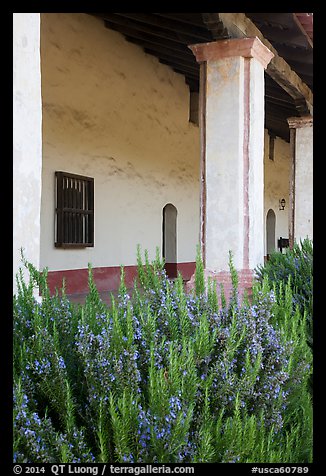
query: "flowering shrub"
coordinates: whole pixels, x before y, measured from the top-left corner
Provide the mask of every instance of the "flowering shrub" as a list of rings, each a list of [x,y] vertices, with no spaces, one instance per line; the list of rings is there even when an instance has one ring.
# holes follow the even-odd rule
[[[311,453],[312,431],[312,345],[311,327],[307,323],[307,309],[294,304],[294,294],[300,292],[299,287],[293,288],[292,280],[290,276],[287,282],[270,281],[266,274],[257,287],[263,294],[274,292],[276,298],[272,307],[271,322],[274,328],[280,332],[283,341],[290,342],[292,349],[288,365],[289,379],[286,385],[289,396],[287,409],[284,418],[284,429],[293,428],[294,422],[298,422],[302,428],[299,443],[301,447],[301,453],[307,461]],[[312,303],[312,295],[310,299]]]
[[[50,419],[45,414],[41,419],[38,413],[31,410],[29,399],[22,389],[22,384],[19,382],[14,385],[14,462],[27,462],[32,461],[36,463],[41,462],[55,462],[59,461],[76,463],[85,462],[94,462],[94,458],[85,444],[83,431],[75,429],[70,435],[64,434],[56,431]]]
[[[132,293],[127,293],[122,268],[119,294],[108,307],[101,301],[89,268],[89,294],[83,306],[72,306],[64,294],[51,297],[47,287],[46,270],[41,274],[27,263],[32,278],[27,286],[20,276],[14,308],[14,353],[15,401],[14,427],[15,437],[14,458],[16,462],[86,462],[90,461],[103,462],[298,462],[311,460],[310,440],[307,435],[302,444],[302,433],[307,434],[305,423],[309,418],[309,404],[304,415],[293,414],[292,395],[304,386],[309,372],[309,353],[304,364],[290,357],[296,354],[297,339],[288,339],[288,333],[272,325],[277,307],[274,293],[261,286],[256,287],[251,305],[246,299],[240,306],[237,295],[237,276],[230,259],[234,288],[233,296],[229,304],[222,298],[223,305],[219,309],[216,286],[211,282],[205,285],[201,261],[198,257],[195,293],[185,294],[181,275],[174,283],[169,280],[159,259],[150,264],[146,252],[144,265],[138,252],[139,278]],[[32,297],[35,283],[40,287],[43,298],[40,304]],[[295,421],[287,418],[289,408]]]
[[[294,313],[297,306],[302,316],[305,312],[307,323],[307,336],[308,342],[312,347],[313,339],[312,327],[313,305],[313,246],[312,241],[306,238],[299,243],[295,243],[292,250],[286,248],[286,253],[275,252],[271,253],[269,261],[263,266],[257,268],[256,273],[261,284],[266,276],[270,284],[279,299],[283,298],[286,285],[290,282],[292,294],[292,307]]]

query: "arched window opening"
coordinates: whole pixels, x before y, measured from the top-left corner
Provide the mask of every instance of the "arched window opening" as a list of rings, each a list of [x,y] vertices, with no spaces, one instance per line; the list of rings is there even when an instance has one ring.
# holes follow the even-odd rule
[[[271,209],[270,209],[267,214],[266,222],[266,226],[267,248],[267,258],[268,260],[270,254],[276,249],[275,232],[276,217],[275,212]]]
[[[163,209],[162,246],[162,254],[165,261],[165,266],[166,272],[169,278],[175,278],[177,275],[177,210],[175,206],[169,203]]]

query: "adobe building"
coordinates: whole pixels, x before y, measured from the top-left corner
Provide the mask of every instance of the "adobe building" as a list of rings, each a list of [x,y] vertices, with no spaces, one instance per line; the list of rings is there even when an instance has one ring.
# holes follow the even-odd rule
[[[312,106],[312,13],[306,13],[13,13],[14,144],[13,154],[14,188],[14,230],[13,253],[14,275],[21,265],[20,248],[24,249],[26,258],[38,268],[48,267],[50,288],[60,287],[65,276],[68,295],[87,292],[87,265],[92,264],[99,291],[116,290],[119,284],[121,263],[125,266],[127,285],[131,285],[136,273],[136,251],[138,243],[153,259],[158,246],[165,259],[168,276],[173,277],[180,271],[186,281],[192,277],[195,267],[196,245],[200,243],[206,271],[222,283],[228,280],[228,250],[232,251],[242,286],[250,286],[253,270],[264,262],[272,250],[283,248],[307,236],[313,239],[312,206]]]

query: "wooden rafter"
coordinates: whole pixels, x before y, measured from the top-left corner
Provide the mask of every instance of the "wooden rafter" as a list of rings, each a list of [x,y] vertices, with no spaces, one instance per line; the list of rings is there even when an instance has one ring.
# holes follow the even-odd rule
[[[312,31],[312,17],[308,17],[308,21],[306,20],[305,22],[305,18],[303,13],[293,13],[293,18],[299,30],[302,32],[311,48],[313,48]]]
[[[111,29],[119,32],[129,39],[139,40],[138,41],[139,44],[149,44],[154,45],[171,50],[183,53],[192,55],[189,49],[188,51],[187,45],[181,44],[179,42],[167,40],[157,36],[153,36],[145,32],[137,30],[133,28],[119,25],[111,21],[104,20],[105,26]]]
[[[209,15],[214,15],[217,21],[222,21],[231,36],[239,38],[244,37],[258,37],[275,55],[267,67],[266,73],[291,96],[295,102],[296,107],[300,114],[306,114],[311,112],[313,103],[313,95],[311,90],[291,68],[287,62],[281,57],[271,43],[266,39],[262,33],[248,17],[243,13],[215,13]]]
[[[304,37],[295,24],[292,13],[223,14],[203,13],[91,13],[91,15],[101,18],[104,22],[105,26],[124,35],[126,40],[141,47],[146,53],[156,57],[158,61],[170,67],[174,72],[183,75],[191,91],[199,91],[199,68],[188,46],[192,44],[239,37],[258,36],[273,52],[277,51],[278,63],[274,65],[275,71],[270,66],[265,74],[265,95],[266,127],[271,131],[285,140],[289,140],[288,127],[286,117],[307,113],[308,109],[310,89],[305,89],[306,84],[312,88],[312,50],[308,46]],[[240,23],[244,15],[248,15],[255,23]],[[267,36],[269,44],[264,42],[265,30],[271,37]],[[230,15],[236,15],[236,21],[230,21]],[[229,24],[226,20],[222,15],[228,15]],[[294,74],[293,68],[300,78]],[[297,78],[300,82],[296,83]]]
[[[156,28],[165,29],[169,31],[180,33],[184,35],[191,36],[200,40],[204,41],[208,41],[211,39],[211,35],[209,33],[206,28],[188,24],[182,23],[178,21],[172,19],[168,19],[164,17],[158,17],[152,14],[148,13],[117,13],[115,14],[144,24],[153,26]]]
[[[193,71],[198,74],[199,72],[199,68],[198,64],[190,59],[188,60],[184,58],[182,59],[176,56],[172,56],[170,55],[166,52],[159,52],[158,54],[157,50],[153,50],[149,48],[144,48],[145,52],[152,55],[156,55],[161,59],[168,61],[174,62],[178,65],[182,67],[188,68],[188,69]]]
[[[151,24],[146,23],[142,21],[138,21],[122,15],[123,14],[107,13],[98,13],[94,15],[101,17],[110,24],[116,24],[120,26],[129,28],[134,29],[163,39],[176,42],[182,44],[188,44],[194,41],[194,38],[191,34],[191,32],[182,32],[155,26]]]
[[[127,40],[140,46],[147,52],[146,50],[150,50],[150,54],[158,56],[162,55],[167,55],[172,58],[190,62],[192,64],[196,64],[195,58],[190,51],[190,56],[187,51],[185,54],[183,50],[179,51],[173,48],[170,48],[165,45],[164,46],[157,43],[144,41],[130,36],[126,35]]]

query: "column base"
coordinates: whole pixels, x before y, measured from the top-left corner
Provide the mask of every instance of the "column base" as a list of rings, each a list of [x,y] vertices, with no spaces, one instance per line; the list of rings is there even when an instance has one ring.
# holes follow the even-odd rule
[[[231,275],[230,271],[224,271],[216,272],[206,269],[204,271],[205,280],[206,284],[209,277],[210,278],[217,282],[217,291],[220,298],[220,285],[223,285],[224,292],[227,302],[228,302],[232,294],[232,282]],[[249,269],[243,269],[237,271],[238,275],[238,290],[240,302],[242,301],[245,291],[249,299],[252,293],[252,288],[254,275],[254,271]],[[186,292],[191,292],[195,287],[195,272],[191,278],[186,285]]]

